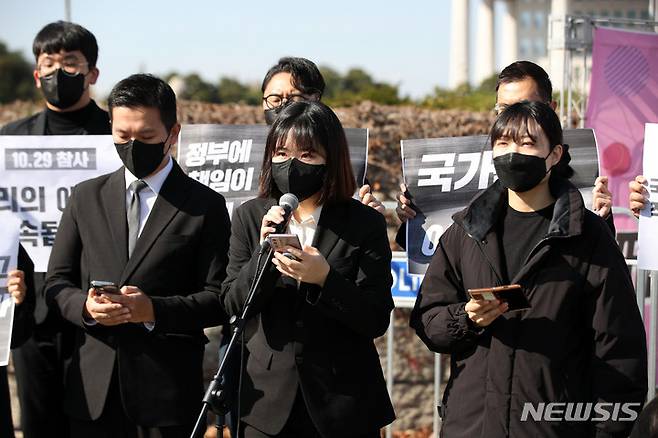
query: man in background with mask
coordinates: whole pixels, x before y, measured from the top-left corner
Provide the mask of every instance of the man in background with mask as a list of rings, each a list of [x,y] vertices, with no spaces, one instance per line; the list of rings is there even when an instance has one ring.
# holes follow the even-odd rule
[[[99,71],[97,67],[98,48],[96,39],[90,31],[79,25],[70,22],[58,21],[47,25],[36,35],[33,44],[36,67],[33,73],[36,86],[43,96],[46,107],[43,111],[11,123],[0,129],[0,135],[102,135],[111,133],[108,114],[91,99],[90,88],[98,79]],[[33,334],[24,345],[13,351],[21,413],[21,422],[24,438],[37,438],[45,436],[66,436],[66,424],[62,409],[62,365],[70,349],[72,328],[55,312],[49,310],[42,295],[45,273],[35,273],[36,308],[34,313],[35,325]]]
[[[76,341],[71,362],[66,371],[65,411],[68,416],[71,437],[163,437],[187,437],[193,428],[203,394],[202,363],[205,342],[204,328],[226,323],[228,319],[222,308],[219,293],[228,260],[230,221],[223,196],[187,176],[168,153],[177,140],[180,129],[176,113],[176,100],[173,90],[162,80],[146,74],[137,74],[120,81],[108,97],[114,144],[124,166],[112,173],[82,182],[75,187],[62,217],[49,263],[45,296],[75,328]],[[103,287],[94,281],[108,282]]]

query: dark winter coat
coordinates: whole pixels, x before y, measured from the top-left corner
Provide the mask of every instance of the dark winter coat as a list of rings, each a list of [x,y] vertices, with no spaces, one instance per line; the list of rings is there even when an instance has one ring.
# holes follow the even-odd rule
[[[556,203],[548,232],[530,253],[512,282],[520,284],[532,307],[524,311],[508,312],[483,329],[475,326],[465,312],[468,289],[502,285],[504,260],[495,226],[507,204],[507,192],[498,182],[476,197],[467,208],[453,217],[455,222],[443,235],[426,274],[411,317],[411,325],[430,350],[451,355],[451,376],[444,394],[441,410],[443,419],[441,436],[450,438],[543,437],[626,437],[633,425],[632,421],[573,422],[521,420],[525,402],[531,402],[536,410],[540,402],[634,402],[638,411],[645,398],[647,387],[647,363],[645,334],[628,269],[609,228],[602,219],[585,209],[581,195],[570,182],[557,180],[551,187]]]

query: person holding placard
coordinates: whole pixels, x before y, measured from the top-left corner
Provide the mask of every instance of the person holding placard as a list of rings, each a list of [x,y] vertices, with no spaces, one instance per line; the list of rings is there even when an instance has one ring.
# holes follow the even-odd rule
[[[393,421],[394,414],[373,340],[386,332],[393,307],[390,264],[391,256],[384,217],[351,197],[356,187],[343,128],[333,111],[320,102],[294,102],[282,109],[268,134],[260,179],[260,196],[243,204],[234,211],[227,276],[223,288],[224,305],[229,314],[241,314],[247,292],[258,267],[260,249],[278,224],[283,224],[283,209],[277,205],[281,196],[290,193],[299,199],[299,207],[292,212],[288,226],[279,225],[293,244],[277,248],[271,260],[261,260],[264,274],[255,295],[245,329],[242,385],[238,389],[240,419],[238,437],[380,437],[379,429]]]
[[[496,103],[493,110],[497,115],[505,108],[510,105],[524,100],[542,102],[548,104],[554,110],[557,104],[552,97],[552,85],[549,77],[545,70],[538,65],[529,61],[516,61],[503,69],[499,75],[496,87]],[[600,216],[604,218],[613,232],[615,232],[614,222],[612,214],[612,195],[608,188],[608,178],[600,175],[594,182],[592,201],[593,210]],[[396,213],[401,224],[396,237],[396,241],[401,248],[406,248],[406,222],[417,215],[411,198],[404,183],[399,186],[401,190],[396,197],[398,202]]]
[[[563,144],[561,123],[552,108],[545,103],[526,101],[510,105],[500,113],[490,132],[494,166],[499,179],[473,199],[467,208],[453,216],[454,222],[441,237],[422,284],[409,323],[430,350],[451,355],[451,374],[440,409],[443,417],[442,434],[449,437],[519,437],[540,436],[546,438],[627,437],[645,400],[647,388],[647,356],[645,334],[629,270],[609,228],[601,217],[586,209],[579,190],[568,180],[573,174],[567,145]]]
[[[33,74],[36,86],[42,95],[46,109],[28,117],[9,123],[0,129],[0,135],[109,135],[111,131],[108,113],[99,107],[91,97],[91,88],[97,81],[99,74],[97,65],[98,49],[96,38],[89,30],[75,23],[60,21],[48,24],[39,31],[33,42],[33,52],[36,64]],[[55,312],[48,309],[43,296],[45,273],[35,273],[36,303],[34,316],[35,324],[32,336],[23,345],[12,352],[14,361],[21,412],[21,427],[25,438],[40,438],[44,436],[67,436],[67,427],[64,414],[61,409],[63,389],[63,365],[70,354],[72,339],[72,327]]]

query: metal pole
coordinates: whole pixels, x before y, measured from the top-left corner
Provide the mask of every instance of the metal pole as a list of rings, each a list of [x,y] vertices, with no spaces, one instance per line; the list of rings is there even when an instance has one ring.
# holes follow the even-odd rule
[[[583,77],[581,95],[581,104],[580,115],[579,128],[585,128],[586,107],[587,85],[588,79],[587,60],[588,50],[585,46],[583,49],[583,69],[582,73]]]
[[[568,53],[567,58],[567,119],[567,124],[566,128],[569,129],[571,128],[571,110],[573,107],[571,84],[571,72],[573,60],[573,50],[570,49],[566,52]]]
[[[71,22],[71,7],[70,0],[65,0],[65,21]]]
[[[649,332],[647,337],[649,342],[648,361],[648,400],[652,400],[656,394],[656,361],[657,357],[656,344],[656,340],[658,325],[658,271],[652,271],[652,274],[650,288],[651,292],[650,317],[650,325]]]
[[[563,51],[564,49],[563,58],[563,75],[562,86],[560,89],[560,103],[559,101],[560,109],[560,121],[564,127],[568,127],[565,124],[565,95],[564,90],[568,83],[567,62],[566,44],[563,44]],[[566,17],[563,20],[563,26],[562,33],[566,36]],[[552,50],[556,50],[553,47]]]
[[[393,391],[394,369],[393,363],[394,357],[394,314],[395,310],[394,308],[390,315],[389,328],[387,332],[387,368],[386,372],[387,376],[387,388],[391,401],[393,398]],[[386,428],[386,438],[392,438],[392,425],[388,425]]]
[[[434,406],[435,408],[433,414],[433,436],[438,438],[439,434],[439,420],[438,407],[441,402],[441,398],[440,387],[442,374],[441,363],[441,355],[437,353],[434,356],[434,398],[435,402]]]

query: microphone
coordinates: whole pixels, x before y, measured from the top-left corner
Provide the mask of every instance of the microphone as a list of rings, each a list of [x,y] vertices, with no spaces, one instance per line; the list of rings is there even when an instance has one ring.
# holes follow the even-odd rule
[[[274,234],[280,234],[284,233],[290,220],[293,211],[297,209],[299,204],[299,200],[293,193],[287,193],[282,195],[279,201],[278,205],[284,209],[283,221],[278,224],[270,223],[269,225],[275,228]],[[265,239],[262,244],[261,249],[264,250],[268,249],[269,245],[269,241]]]
[[[299,205],[298,198],[294,194],[290,193],[285,193],[279,200],[279,206],[284,209],[284,218],[282,222],[275,225],[275,234],[279,234],[284,233],[286,228],[288,224],[293,211],[297,209]]]

